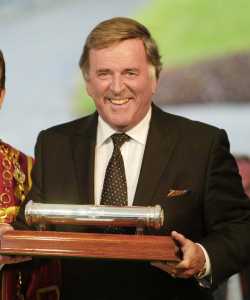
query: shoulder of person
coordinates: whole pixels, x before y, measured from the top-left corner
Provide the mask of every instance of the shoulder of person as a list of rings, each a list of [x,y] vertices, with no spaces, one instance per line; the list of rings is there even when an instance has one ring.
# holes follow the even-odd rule
[[[4,146],[5,145],[9,152],[11,152],[17,156],[18,156],[19,161],[31,161],[29,162],[33,163],[33,158],[30,156],[26,154],[20,150],[19,150],[11,145],[3,142]]]
[[[8,157],[27,157],[25,158],[29,157],[21,151],[9,144],[4,142],[4,141],[1,140],[0,143],[0,153],[5,154],[7,154]]]
[[[185,135],[191,138],[202,137],[207,138],[216,136],[221,134],[221,132],[225,132],[224,130],[210,124],[209,124],[195,120],[190,119],[186,117],[169,113],[161,109],[156,106],[154,106],[153,111],[156,113],[157,117],[163,125],[167,127],[167,130],[178,130],[179,134]]]
[[[92,128],[97,126],[97,123],[98,115],[96,112],[92,114],[75,120],[60,124],[54,126],[46,129],[41,132],[40,135],[58,135],[71,135],[77,133],[82,133],[86,131],[87,129]]]

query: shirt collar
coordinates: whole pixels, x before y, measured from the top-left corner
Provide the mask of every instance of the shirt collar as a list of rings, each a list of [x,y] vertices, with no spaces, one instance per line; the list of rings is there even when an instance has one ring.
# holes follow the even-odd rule
[[[138,142],[145,145],[147,137],[149,126],[150,121],[152,113],[152,109],[150,105],[150,108],[144,118],[134,127],[125,133],[129,136],[129,137]],[[110,125],[104,121],[100,115],[98,116],[97,137],[96,146],[98,147],[108,141],[108,140],[111,136],[112,135],[117,132]]]

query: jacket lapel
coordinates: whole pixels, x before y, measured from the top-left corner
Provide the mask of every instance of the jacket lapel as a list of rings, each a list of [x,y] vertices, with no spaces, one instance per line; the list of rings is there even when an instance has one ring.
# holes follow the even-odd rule
[[[75,169],[77,179],[77,183],[79,195],[79,204],[94,204],[94,165],[95,145],[96,141],[97,119],[97,113],[95,113],[86,120],[81,123],[75,132],[71,139],[71,143],[73,156],[73,161]]]
[[[166,168],[169,160],[176,144],[178,136],[176,130],[167,114],[161,111],[160,109],[153,105],[152,110],[152,114],[148,136],[145,149],[144,156],[141,169],[134,201],[134,205],[138,205],[142,206],[151,205],[156,194],[158,187],[160,183],[160,178],[163,172]]]

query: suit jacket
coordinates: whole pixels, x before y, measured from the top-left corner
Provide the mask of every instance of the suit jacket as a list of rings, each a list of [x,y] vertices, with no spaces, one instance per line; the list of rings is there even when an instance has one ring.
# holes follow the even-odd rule
[[[167,113],[153,105],[152,116],[143,160],[134,201],[134,205],[151,205],[160,204],[165,210],[165,223],[162,229],[154,234],[168,234],[174,229],[193,241],[201,243],[207,251],[211,261],[213,286],[215,286],[233,273],[237,272],[246,264],[250,247],[250,202],[244,193],[235,161],[229,151],[229,143],[225,132],[217,128]],[[37,202],[86,204],[94,204],[94,159],[97,122],[97,113],[72,122],[51,128],[40,133],[36,147],[36,161],[33,171],[33,186],[29,198]],[[166,273],[153,267],[147,262],[112,261],[65,259],[62,263],[64,284],[63,299],[77,299],[81,294],[84,299],[104,300],[124,299],[212,299],[211,290],[202,288],[195,279],[173,279]],[[184,190],[188,190],[187,194],[174,197],[167,197],[170,190]],[[74,228],[67,226],[64,230],[85,230],[86,228]],[[63,230],[58,226],[57,230]]]

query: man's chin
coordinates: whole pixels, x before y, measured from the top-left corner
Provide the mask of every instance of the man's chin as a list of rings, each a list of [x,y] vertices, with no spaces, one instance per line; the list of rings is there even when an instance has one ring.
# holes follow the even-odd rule
[[[116,121],[114,120],[106,122],[114,129],[118,131],[124,132],[132,128],[133,124],[130,123],[132,122],[124,122],[126,121],[122,122],[121,121],[121,120]]]

